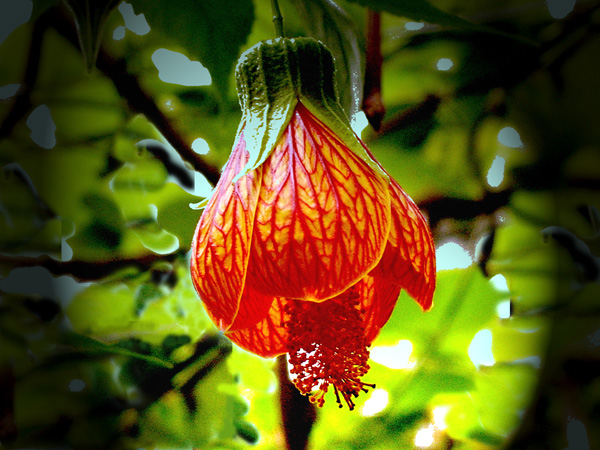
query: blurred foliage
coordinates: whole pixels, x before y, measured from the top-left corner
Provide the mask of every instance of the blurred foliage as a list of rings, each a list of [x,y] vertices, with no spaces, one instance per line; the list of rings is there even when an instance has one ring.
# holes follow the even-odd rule
[[[1,4],[0,99],[0,443],[5,448],[137,449],[142,448],[281,449],[284,445],[274,361],[258,358],[231,345],[212,325],[195,293],[189,275],[189,246],[200,212],[188,206],[205,198],[227,159],[241,115],[234,90],[233,68],[240,53],[260,40],[274,37],[269,2],[248,0],[123,2],[57,1],[12,0]],[[366,6],[382,12],[382,100],[387,112],[379,133],[365,127],[362,136],[380,161],[429,216],[438,251],[438,286],[432,311],[424,315],[403,292],[391,319],[373,345],[372,354],[392,355],[373,361],[365,382],[377,382],[377,390],[358,399],[355,413],[337,409],[330,399],[319,413],[310,439],[310,449],[456,448],[461,449],[591,449],[600,446],[600,286],[600,128],[599,1],[568,2],[467,1],[280,0],[287,36],[313,35],[325,41],[337,58],[339,92],[358,130],[365,121],[357,109],[363,91]],[[191,60],[164,77],[156,55],[159,48],[181,53]],[[209,69],[210,83],[203,79],[198,67]]]

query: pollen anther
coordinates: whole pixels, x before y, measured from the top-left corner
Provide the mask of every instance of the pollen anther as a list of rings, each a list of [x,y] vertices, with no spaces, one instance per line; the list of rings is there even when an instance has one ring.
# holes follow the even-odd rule
[[[361,382],[360,378],[368,372],[369,351],[364,335],[364,328],[359,305],[359,298],[355,288],[352,287],[340,295],[332,299],[319,303],[303,301],[290,301],[287,307],[287,313],[291,316],[288,323],[289,341],[289,361],[292,366],[291,372],[294,383],[301,393],[308,395],[311,402],[323,407],[328,389],[332,384],[339,408],[343,407],[342,400],[347,404],[351,411],[354,407],[353,398],[357,398],[361,391],[366,392],[375,385]]]

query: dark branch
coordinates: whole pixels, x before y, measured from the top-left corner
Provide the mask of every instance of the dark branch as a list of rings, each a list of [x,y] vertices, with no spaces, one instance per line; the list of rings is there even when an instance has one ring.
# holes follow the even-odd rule
[[[0,255],[0,267],[44,267],[53,274],[58,276],[63,275],[70,275],[81,281],[94,281],[102,279],[118,270],[129,267],[134,267],[142,271],[146,271],[150,269],[154,263],[161,261],[172,262],[184,253],[182,251],[164,255],[151,253],[141,257],[133,259],[115,259],[91,262],[85,261],[69,261],[65,262],[56,260],[47,256],[33,257],[12,257],[4,255]]]
[[[362,108],[369,122],[376,132],[380,130],[382,121],[385,114],[385,107],[382,100],[381,93],[381,80],[382,64],[381,41],[381,34],[380,13],[369,9],[367,13],[366,60],[366,65],[364,87],[364,94]]]
[[[279,383],[279,396],[282,424],[286,442],[286,448],[289,450],[306,450],[308,447],[310,433],[313,425],[316,419],[316,406],[310,402],[308,398],[300,393],[290,380],[288,375],[286,355],[282,355],[277,358],[276,369],[276,373]]]
[[[423,210],[427,212],[431,228],[435,228],[440,221],[445,218],[449,218],[457,220],[470,220],[482,215],[490,215],[500,208],[508,204],[513,191],[509,189],[498,192],[486,192],[482,199],[477,200],[443,197],[431,198],[419,203],[419,207]]]
[[[438,108],[441,102],[441,98],[437,95],[429,94],[422,102],[411,107],[405,109],[382,124],[379,130],[378,135],[374,136],[369,136],[366,140],[373,140],[377,136],[381,136],[394,131],[409,128],[417,123],[434,115]]]

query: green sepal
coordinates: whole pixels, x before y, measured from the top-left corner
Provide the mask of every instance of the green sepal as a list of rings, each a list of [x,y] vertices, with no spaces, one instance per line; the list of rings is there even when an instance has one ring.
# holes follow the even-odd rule
[[[351,128],[350,123],[339,101],[334,82],[335,72],[334,60],[330,51],[320,42],[311,38],[278,38],[273,40],[261,41],[242,54],[236,68],[236,76],[239,101],[243,114],[236,141],[242,132],[249,155],[249,161],[235,180],[263,164],[275,147],[290,121],[296,106],[300,102],[339,137],[354,153],[362,159],[374,170],[387,178],[385,172],[369,155]]]

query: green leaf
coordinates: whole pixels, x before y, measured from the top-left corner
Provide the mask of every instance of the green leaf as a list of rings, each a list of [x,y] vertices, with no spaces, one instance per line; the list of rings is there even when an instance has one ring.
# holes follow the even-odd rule
[[[404,17],[417,21],[422,21],[447,27],[463,29],[479,29],[483,28],[467,20],[453,14],[444,11],[432,5],[428,1],[422,0],[412,0],[408,1],[400,0],[349,0],[349,1],[360,4],[373,10],[390,13],[397,16]]]
[[[235,422],[235,426],[237,434],[245,441],[251,444],[255,444],[259,441],[260,436],[259,432],[256,426],[251,423],[244,420],[239,420]]]
[[[226,97],[229,85],[229,79],[241,47],[245,42],[250,32],[254,18],[254,8],[251,0],[205,0],[201,1],[183,0],[175,3],[165,0],[149,2],[140,0],[133,0],[135,10],[144,14],[152,30],[158,30],[166,37],[173,40],[187,51],[189,59],[197,59],[209,70],[212,81],[222,98]]]
[[[75,333],[71,333],[64,336],[65,342],[73,346],[76,350],[85,352],[88,354],[124,355],[137,359],[142,360],[152,365],[159,366],[166,368],[172,368],[173,364],[160,358],[145,354],[117,345],[110,345],[89,337]]]
[[[362,98],[364,63],[361,58],[361,51],[359,44],[357,26],[349,15],[331,0],[294,0],[293,3],[301,18],[308,28],[310,36],[323,42],[334,56],[336,69],[336,85],[341,104],[350,119],[360,110]]]

